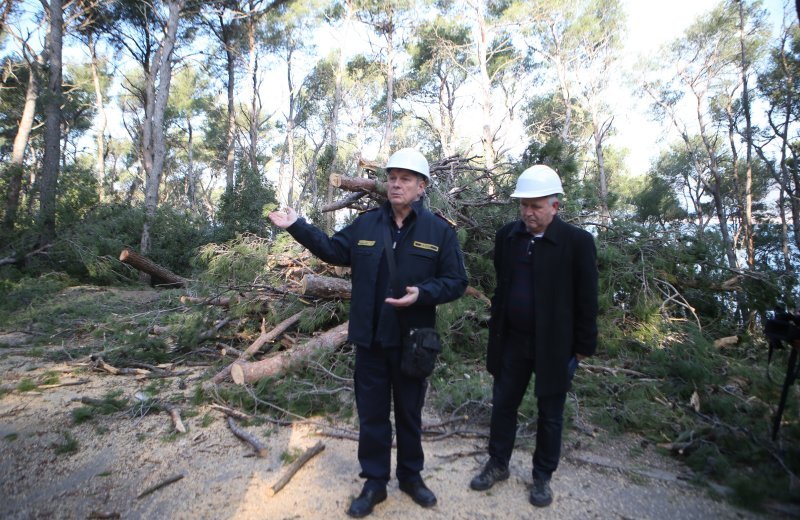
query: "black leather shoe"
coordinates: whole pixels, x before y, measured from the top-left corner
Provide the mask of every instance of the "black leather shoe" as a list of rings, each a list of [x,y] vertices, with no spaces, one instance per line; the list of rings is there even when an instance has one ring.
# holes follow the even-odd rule
[[[433,492],[426,486],[424,482],[421,480],[416,480],[401,482],[399,485],[400,490],[411,496],[412,500],[422,507],[427,508],[435,506],[437,502],[437,499]]]
[[[479,491],[487,490],[499,481],[505,480],[509,478],[510,474],[508,467],[503,465],[494,458],[490,458],[480,473],[480,474],[473,478],[470,484],[471,489]]]
[[[552,503],[553,497],[551,489],[550,490],[549,480],[538,479],[534,479],[533,486],[530,491],[529,500],[532,505],[539,507],[544,507],[548,506]]]
[[[347,512],[348,515],[355,518],[359,518],[364,517],[372,513],[375,505],[383,501],[388,497],[385,488],[380,490],[372,489],[368,489],[365,487],[357,498],[353,499]]]

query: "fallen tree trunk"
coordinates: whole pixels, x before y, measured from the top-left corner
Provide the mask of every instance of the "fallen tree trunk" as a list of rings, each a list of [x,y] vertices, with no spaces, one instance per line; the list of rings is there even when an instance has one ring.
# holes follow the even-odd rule
[[[323,298],[336,298],[349,299],[351,296],[351,282],[345,279],[308,274],[304,276],[301,282],[301,291],[304,295]]]
[[[252,383],[263,378],[280,374],[311,355],[322,351],[331,350],[345,343],[347,336],[348,322],[345,322],[311,339],[303,345],[262,360],[250,363],[236,363],[231,366],[231,376],[236,384]]]
[[[333,186],[347,191],[360,192],[367,192],[377,194],[386,197],[387,193],[386,183],[375,179],[345,176],[340,174],[331,174],[329,177],[329,183]]]
[[[146,257],[140,255],[129,248],[124,248],[120,254],[119,260],[151,276],[154,285],[177,287],[183,287],[187,285],[187,280],[173,273],[167,269],[157,264]]]
[[[273,341],[301,318],[305,310],[303,310],[281,322],[268,332],[262,327],[262,331],[260,335],[242,354],[239,360],[233,363],[246,361],[262,348],[264,345]],[[226,367],[212,378],[212,382],[216,384],[222,382],[230,375],[233,364]]]

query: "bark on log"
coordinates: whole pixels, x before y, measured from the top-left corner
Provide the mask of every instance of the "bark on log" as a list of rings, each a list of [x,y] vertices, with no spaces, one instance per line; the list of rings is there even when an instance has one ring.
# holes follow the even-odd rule
[[[294,461],[284,474],[268,491],[268,496],[273,496],[283,488],[299,470],[304,465],[312,458],[324,450],[326,446],[319,440],[315,445],[303,452],[299,458]]]
[[[157,264],[146,257],[140,255],[129,248],[124,248],[120,254],[119,260],[124,263],[130,265],[140,271],[148,274],[152,277],[154,285],[174,287],[183,287],[188,283],[185,279],[173,273],[167,269]]]
[[[257,362],[247,363],[238,363],[231,366],[231,374],[237,384],[250,383],[257,381],[265,377],[272,376],[282,373],[297,363],[311,355],[320,351],[331,350],[345,343],[347,337],[348,321],[309,340],[303,345]]]
[[[343,190],[356,192],[363,191],[380,195],[386,197],[387,194],[386,183],[373,179],[357,177],[344,176],[340,174],[331,174],[329,177],[329,183],[333,186]]]
[[[264,330],[262,325],[262,331],[259,337],[245,350],[240,358],[237,362],[242,362],[249,359],[265,345],[273,341],[301,318],[305,310],[299,312],[276,325],[273,329],[268,332]],[[231,369],[233,365],[229,365],[212,378],[212,382],[216,384],[220,383],[226,379],[231,373]]]
[[[301,282],[301,293],[308,296],[324,298],[336,298],[349,299],[351,296],[351,282],[345,279],[315,275],[316,274],[310,274],[304,276]]]

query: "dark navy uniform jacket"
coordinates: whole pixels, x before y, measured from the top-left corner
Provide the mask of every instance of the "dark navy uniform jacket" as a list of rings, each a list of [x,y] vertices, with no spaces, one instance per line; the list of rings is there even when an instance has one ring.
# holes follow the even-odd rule
[[[387,201],[383,206],[363,213],[350,224],[330,237],[301,218],[287,228],[288,232],[314,255],[326,262],[336,265],[351,266],[352,288],[348,341],[358,346],[367,347],[379,343],[386,347],[399,346],[402,337],[396,309],[385,303],[377,308],[376,301],[381,301],[388,296],[386,287],[377,287],[384,249],[385,228],[391,229],[392,209]],[[450,224],[424,207],[422,199],[412,203],[412,214],[403,225],[408,227],[395,249],[396,275],[395,287],[415,286],[419,288],[419,297],[413,305],[400,309],[404,314],[406,327],[435,327],[435,305],[458,299],[466,291],[467,281],[463,259],[456,235]]]
[[[535,396],[544,396],[567,392],[569,385],[568,365],[571,357],[577,354],[592,356],[597,349],[598,275],[595,243],[591,233],[567,223],[555,216],[534,248],[532,283],[535,304],[531,318],[533,325],[533,349],[536,369]],[[487,370],[496,377],[500,370],[502,353],[506,347],[508,299],[511,282],[513,254],[512,248],[514,233],[525,229],[524,221],[518,220],[505,225],[496,233],[494,263],[497,276],[497,286],[492,301],[487,359]]]

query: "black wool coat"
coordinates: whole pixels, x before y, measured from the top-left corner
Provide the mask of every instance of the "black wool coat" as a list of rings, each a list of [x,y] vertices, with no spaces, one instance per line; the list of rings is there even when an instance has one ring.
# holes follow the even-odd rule
[[[534,252],[533,285],[535,306],[531,319],[534,324],[533,348],[536,366],[535,395],[542,396],[564,393],[569,389],[568,364],[572,355],[592,356],[597,348],[598,276],[595,242],[591,233],[567,223],[555,216],[545,232],[542,240],[537,241]],[[495,241],[494,262],[497,278],[497,287],[492,299],[487,356],[487,370],[496,377],[500,369],[503,350],[506,346],[506,320],[513,262],[512,242],[515,230],[525,230],[524,221],[518,220],[507,224],[497,231]]]

